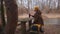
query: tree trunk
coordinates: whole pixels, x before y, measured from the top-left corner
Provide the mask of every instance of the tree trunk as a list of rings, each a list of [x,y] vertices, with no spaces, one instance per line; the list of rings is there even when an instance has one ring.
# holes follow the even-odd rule
[[[0,0],[1,4],[0,5],[0,11],[1,9],[0,14],[1,14],[0,17],[0,34],[2,34],[5,26],[5,20],[4,13],[4,9],[3,0]]]
[[[3,26],[5,26],[5,20],[4,13],[4,9],[3,0],[1,0],[1,21]]]
[[[58,0],[58,9],[60,9],[60,0]]]
[[[7,24],[5,28],[5,34],[14,34],[14,32],[15,32],[18,20],[18,8],[15,0],[4,0],[5,2],[6,9],[7,13]]]

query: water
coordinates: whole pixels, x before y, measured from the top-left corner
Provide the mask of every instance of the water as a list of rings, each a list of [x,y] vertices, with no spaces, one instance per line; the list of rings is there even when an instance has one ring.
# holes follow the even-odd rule
[[[51,18],[44,20],[44,23],[47,24],[59,24],[60,23],[60,19],[58,18]]]

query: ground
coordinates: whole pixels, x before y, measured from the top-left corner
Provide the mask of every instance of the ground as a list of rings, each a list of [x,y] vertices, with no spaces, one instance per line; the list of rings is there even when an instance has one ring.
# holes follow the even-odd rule
[[[60,25],[53,25],[49,24],[51,25],[46,25],[45,28],[45,34],[60,34]]]
[[[60,25],[56,25],[52,24],[54,25],[49,24],[45,24],[44,27],[44,32],[45,30],[44,34],[60,34]],[[16,34],[20,34],[20,30],[16,32],[18,33]]]
[[[53,24],[50,21],[52,21],[53,18],[53,22],[55,22],[57,19],[60,18],[60,16],[59,16],[60,14],[43,14],[44,17],[43,17],[45,22],[44,22],[45,24],[44,24],[44,30],[45,31],[44,34],[60,34],[60,24],[59,24],[56,22],[56,24],[53,23]],[[20,26],[18,26],[17,34],[20,34],[21,33],[20,28],[19,28]],[[48,21],[49,19],[51,19],[50,21]],[[47,20],[47,23],[46,23],[46,20]],[[48,20],[47,19],[48,19]],[[56,19],[56,20],[55,19]],[[54,21],[55,20],[55,21]],[[49,24],[50,23],[50,24]],[[28,25],[28,24],[27,24]]]
[[[60,24],[58,23],[58,24],[53,24],[50,22],[49,23],[51,23],[51,24],[48,24],[48,20],[47,19],[51,19],[52,18],[53,19],[54,18],[55,19],[55,18],[58,18],[59,19],[60,18],[60,14],[43,14],[43,17],[45,22],[46,21],[44,25],[44,30],[45,31],[44,34],[60,34]],[[20,28],[22,27],[20,25],[16,27],[18,27],[15,33],[15,34],[21,34],[21,29]],[[0,21],[0,24],[1,24],[1,21]],[[54,20],[53,20],[55,22]],[[56,19],[57,20],[57,19]],[[46,20],[47,20],[47,21]],[[51,20],[50,21],[51,21]],[[46,23],[47,22],[47,23]],[[57,23],[57,22],[56,22]],[[28,24],[27,25],[28,25]]]

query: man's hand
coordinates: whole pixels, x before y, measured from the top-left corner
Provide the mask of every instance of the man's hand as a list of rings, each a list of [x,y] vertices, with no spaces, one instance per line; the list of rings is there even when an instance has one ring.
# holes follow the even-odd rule
[[[29,13],[29,18],[31,16]]]
[[[29,18],[30,16],[35,17],[33,15],[29,14]]]

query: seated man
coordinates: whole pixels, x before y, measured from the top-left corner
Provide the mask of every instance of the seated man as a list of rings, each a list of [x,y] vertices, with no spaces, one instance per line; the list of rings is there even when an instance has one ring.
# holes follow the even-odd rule
[[[44,24],[41,14],[41,11],[40,11],[38,6],[35,6],[34,11],[37,12],[33,15],[35,16],[29,15],[33,17],[34,17],[34,21],[33,24],[40,24],[41,25],[40,28],[40,32],[44,32],[42,29],[42,27]]]

